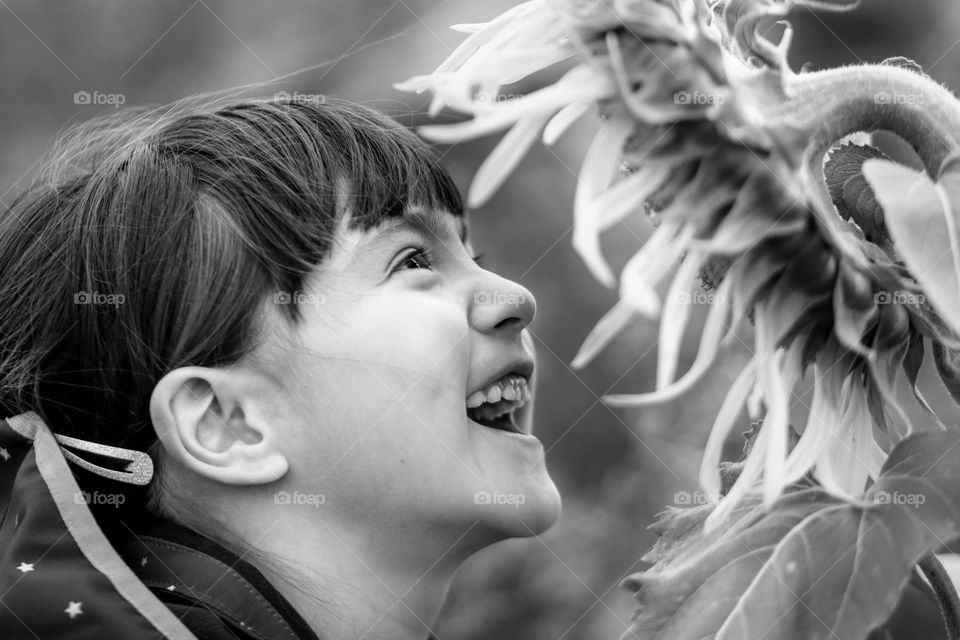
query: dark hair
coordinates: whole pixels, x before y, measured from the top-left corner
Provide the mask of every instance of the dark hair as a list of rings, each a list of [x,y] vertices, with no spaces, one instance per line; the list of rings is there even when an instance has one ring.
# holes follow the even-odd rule
[[[42,173],[0,218],[0,417],[35,409],[57,433],[149,452],[156,444],[147,406],[154,386],[167,372],[184,365],[221,366],[239,361],[257,345],[262,305],[275,293],[301,290],[305,278],[329,253],[335,227],[341,222],[367,230],[418,205],[463,215],[458,190],[426,144],[399,124],[364,107],[342,103],[273,100],[134,111],[82,125],[66,135]],[[300,319],[295,301],[283,307],[292,324]]]

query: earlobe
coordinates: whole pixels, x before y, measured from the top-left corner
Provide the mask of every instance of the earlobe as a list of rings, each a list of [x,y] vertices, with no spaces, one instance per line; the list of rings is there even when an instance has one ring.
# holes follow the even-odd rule
[[[185,467],[200,475],[225,484],[266,484],[280,479],[288,470],[289,462],[278,446],[278,435],[275,425],[257,417],[263,413],[256,404],[255,395],[246,392],[246,373],[240,370],[225,371],[202,367],[183,367],[170,372],[157,383],[150,400],[150,414],[157,436],[168,454]]]

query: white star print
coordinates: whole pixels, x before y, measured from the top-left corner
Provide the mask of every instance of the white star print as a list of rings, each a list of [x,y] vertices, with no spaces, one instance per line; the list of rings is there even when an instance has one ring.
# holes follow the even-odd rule
[[[29,563],[21,562],[17,569],[23,573],[28,573],[26,572],[34,571],[34,563]]]
[[[75,618],[77,615],[81,615],[84,612],[81,610],[82,602],[76,602],[70,601],[68,607],[63,611],[70,616],[71,619]]]
[[[8,461],[11,457],[10,453],[5,448],[1,447],[0,448],[0,457],[2,457],[4,461]]]
[[[166,589],[170,591],[174,591],[175,590],[175,586],[174,584],[170,584]]]

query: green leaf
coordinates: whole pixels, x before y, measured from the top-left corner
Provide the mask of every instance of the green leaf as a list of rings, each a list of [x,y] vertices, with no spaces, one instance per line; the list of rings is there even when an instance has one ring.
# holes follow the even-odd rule
[[[882,246],[887,237],[882,210],[862,173],[862,167],[865,161],[876,158],[888,159],[881,151],[873,147],[850,144],[845,144],[831,152],[829,158],[824,167],[824,176],[831,198],[839,213],[844,219],[853,220],[862,230],[866,239]]]
[[[899,443],[892,451],[876,482],[859,504],[846,503],[816,488],[796,488],[765,511],[756,496],[733,512],[728,525],[709,534],[703,534],[703,523],[713,506],[668,510],[655,527],[662,538],[644,560],[657,563],[648,571],[630,576],[624,584],[635,590],[639,604],[627,637],[643,640],[746,639],[783,640],[799,638],[861,640],[888,619],[916,563],[929,552],[959,535],[960,525],[960,430],[917,432]]]
[[[960,241],[957,231],[960,208],[960,171],[953,162],[948,164],[936,183],[924,174],[899,164],[885,160],[871,159],[864,163],[863,172],[883,209],[885,222],[897,253],[903,260],[943,318],[956,332],[960,327]]]

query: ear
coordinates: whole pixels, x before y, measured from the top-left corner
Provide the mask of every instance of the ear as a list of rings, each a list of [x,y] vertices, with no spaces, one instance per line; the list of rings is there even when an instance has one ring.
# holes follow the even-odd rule
[[[238,485],[266,484],[280,479],[288,470],[289,462],[280,449],[276,425],[263,417],[265,407],[259,404],[260,394],[249,393],[252,374],[241,369],[224,370],[192,366],[175,369],[163,377],[156,385],[150,399],[150,415],[159,440],[168,454],[185,467],[200,475],[225,484]]]

